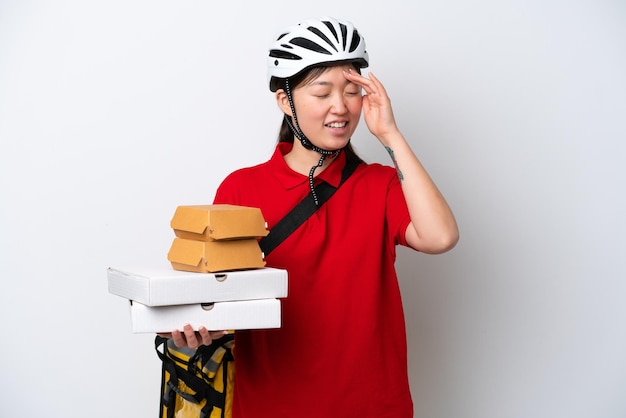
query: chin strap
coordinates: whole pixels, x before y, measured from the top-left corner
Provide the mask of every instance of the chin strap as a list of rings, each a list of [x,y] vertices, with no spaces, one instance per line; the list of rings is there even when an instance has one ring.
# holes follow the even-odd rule
[[[287,95],[292,114],[293,122],[287,114],[284,116],[287,123],[294,135],[306,149],[312,150],[322,155],[317,165],[315,165],[310,169],[308,178],[310,190],[316,205],[319,205],[319,200],[314,187],[314,173],[316,169],[322,166],[327,156],[335,156],[339,154],[343,148],[338,150],[328,150],[317,147],[307,138],[300,128],[298,122],[290,88],[288,79],[285,80],[285,91]]]

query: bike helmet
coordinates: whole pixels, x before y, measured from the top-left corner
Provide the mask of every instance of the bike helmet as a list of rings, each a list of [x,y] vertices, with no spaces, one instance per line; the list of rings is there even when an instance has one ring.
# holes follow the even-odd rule
[[[268,79],[270,90],[274,93],[278,88],[277,79],[287,79],[312,66],[328,64],[335,62],[353,62],[360,68],[368,67],[369,61],[364,39],[358,32],[352,23],[328,17],[306,20],[296,25],[287,28],[278,34],[275,41],[271,44],[267,60],[268,72]]]

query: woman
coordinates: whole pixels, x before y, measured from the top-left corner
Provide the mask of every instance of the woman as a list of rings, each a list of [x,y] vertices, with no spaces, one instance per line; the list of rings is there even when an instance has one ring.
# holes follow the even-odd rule
[[[458,240],[458,229],[452,212],[396,125],[389,99],[381,82],[374,76],[364,77],[359,73],[369,62],[363,38],[350,22],[321,17],[285,29],[271,46],[268,59],[269,86],[285,116],[275,154],[265,163],[236,171],[226,178],[217,191],[215,202],[260,207],[270,228],[309,193],[318,198],[313,187],[323,181],[337,187],[346,161],[361,161],[349,143],[363,112],[368,129],[388,151],[394,167],[362,163],[329,200],[321,205],[315,214],[266,257],[267,266],[289,270],[289,296],[282,301],[283,323],[280,329],[236,332],[236,375],[233,417],[384,417],[397,418],[412,416],[413,410],[408,381],[405,326],[401,298],[394,266],[396,244],[404,245],[425,253],[442,253],[452,248]],[[175,332],[171,335],[176,345],[196,347],[222,335],[202,328],[196,334],[189,325]]]

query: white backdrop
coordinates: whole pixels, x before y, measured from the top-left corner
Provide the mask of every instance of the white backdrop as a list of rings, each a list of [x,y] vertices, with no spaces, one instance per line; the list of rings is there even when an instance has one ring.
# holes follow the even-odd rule
[[[462,235],[458,248],[442,256],[425,256],[400,249],[398,265],[406,310],[415,416],[422,418],[623,418],[626,414],[626,292],[624,254],[626,102],[626,4],[620,0],[467,1],[349,1],[285,2],[135,1],[1,1],[0,6],[0,265],[3,278],[0,303],[2,329],[0,411],[1,417],[157,417],[160,371],[150,335],[131,335],[125,301],[107,293],[106,267],[164,261],[173,237],[168,223],[177,205],[210,203],[217,184],[233,169],[266,160],[273,149],[280,117],[265,81],[265,51],[276,30],[303,18],[325,14],[352,20],[366,37],[373,71],[387,85],[401,128],[456,212]],[[363,128],[353,138],[358,151],[368,160],[388,163],[386,153]]]

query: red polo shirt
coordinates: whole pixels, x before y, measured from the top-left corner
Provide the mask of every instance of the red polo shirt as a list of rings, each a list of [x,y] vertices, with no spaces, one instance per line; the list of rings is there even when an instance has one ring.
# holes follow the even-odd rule
[[[233,418],[287,417],[292,418],[345,418],[354,417],[397,418],[412,417],[413,410],[408,381],[405,326],[400,292],[394,267],[396,244],[406,245],[404,237],[410,218],[395,169],[377,164],[362,164],[328,201],[308,220],[267,257],[267,266],[286,269],[289,274],[289,296],[282,300],[282,328],[269,330],[237,331],[236,336],[236,374]],[[269,162],[234,172],[223,181],[216,194],[215,202],[260,207],[270,229],[310,192],[307,177],[295,172],[288,167],[283,157],[291,148],[292,144],[280,143]],[[345,163],[345,156],[343,152],[315,179],[337,186]]]

